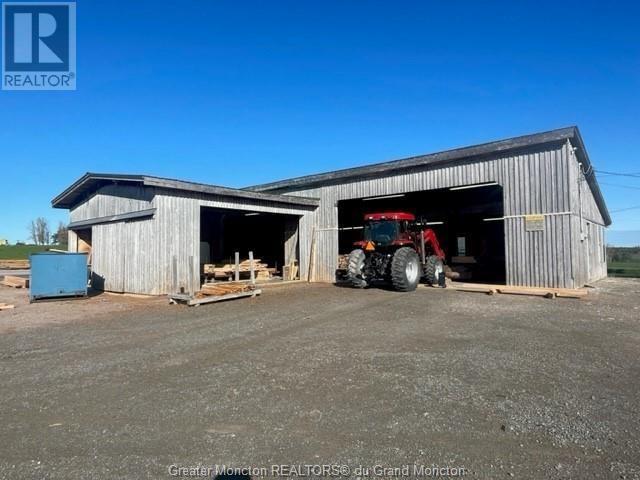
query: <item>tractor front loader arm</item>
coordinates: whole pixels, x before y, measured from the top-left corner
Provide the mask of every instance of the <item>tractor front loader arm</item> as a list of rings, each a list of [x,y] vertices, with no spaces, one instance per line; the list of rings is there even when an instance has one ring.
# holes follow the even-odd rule
[[[424,245],[430,245],[435,255],[439,258],[443,260],[445,259],[445,254],[440,246],[439,242],[435,233],[432,229],[424,229],[422,232],[422,236],[424,240]]]

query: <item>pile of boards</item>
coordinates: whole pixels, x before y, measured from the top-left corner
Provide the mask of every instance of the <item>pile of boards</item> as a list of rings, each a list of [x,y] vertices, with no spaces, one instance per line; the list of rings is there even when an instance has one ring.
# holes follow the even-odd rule
[[[212,276],[217,280],[231,280],[235,277],[236,266],[232,264],[226,264],[220,267],[217,267],[213,264],[204,264],[204,274],[207,276]],[[268,280],[276,272],[276,268],[270,268],[266,263],[262,263],[261,259],[253,259],[253,267],[256,280]],[[243,260],[239,265],[240,278],[249,278],[251,266],[250,260]]]
[[[7,276],[9,275],[3,277],[5,278],[0,283],[3,285],[15,288],[29,288],[29,279],[21,277],[13,276]]]
[[[0,269],[29,269],[30,267],[29,260],[0,260]]]
[[[197,306],[202,304],[222,301],[246,297],[254,297],[261,294],[261,290],[257,289],[254,284],[243,282],[224,282],[222,283],[206,284],[202,285],[201,290],[194,295],[182,294],[170,294],[169,299],[170,303],[184,303],[190,306]]]
[[[196,294],[196,297],[201,298],[207,296],[218,296],[241,293],[254,291],[256,287],[252,284],[246,283],[224,282],[217,283],[203,284],[201,288],[201,291]]]

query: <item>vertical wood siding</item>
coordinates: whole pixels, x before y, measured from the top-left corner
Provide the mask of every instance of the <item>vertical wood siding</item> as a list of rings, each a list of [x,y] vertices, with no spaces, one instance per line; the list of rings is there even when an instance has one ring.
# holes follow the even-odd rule
[[[94,272],[104,281],[105,290],[152,294],[167,294],[175,288],[193,292],[199,288],[200,206],[296,215],[300,218],[298,230],[300,277],[313,281],[334,282],[338,255],[338,201],[445,188],[495,181],[503,187],[506,275],[508,285],[574,287],[607,276],[604,249],[604,223],[586,182],[580,182],[580,173],[570,143],[543,146],[537,151],[498,155],[494,158],[419,169],[405,173],[351,181],[321,187],[280,192],[321,199],[318,209],[297,207],[269,202],[222,197],[147,187],[115,186],[103,187],[93,196],[72,210],[71,220],[78,221],[155,207],[156,213],[152,219],[96,225],[92,227]],[[545,231],[526,233],[523,215],[545,213]],[[310,273],[310,256],[313,250],[313,268]],[[174,257],[177,268],[174,287]],[[583,212],[581,236],[580,205]]]
[[[579,239],[579,229],[575,219],[577,208],[577,164],[569,142],[564,144],[542,147],[537,151],[503,155],[490,159],[439,167],[426,167],[419,171],[349,182],[309,189],[292,189],[285,192],[301,196],[317,197],[322,200],[318,210],[305,216],[300,222],[300,261],[302,274],[308,274],[311,248],[315,236],[314,267],[309,281],[334,282],[338,250],[338,202],[344,200],[436,189],[495,181],[503,187],[506,271],[508,285],[567,287],[579,286],[595,278],[607,275],[603,257],[590,258],[598,251],[597,245],[587,252]],[[589,218],[603,229],[603,222],[589,188],[583,181],[583,209]],[[523,215],[545,213],[545,232],[526,232]],[[589,275],[579,260],[589,254],[593,272]]]
[[[154,193],[154,189],[148,187],[124,185],[110,185],[101,187],[94,195],[70,210],[70,218],[72,222],[79,221],[142,210],[150,208]]]
[[[157,208],[154,216],[150,219],[99,224],[92,227],[92,261],[95,282],[107,291],[149,294],[166,294],[172,292],[174,288],[192,292],[198,291],[200,284],[200,206],[226,208],[244,211],[256,211],[301,216],[309,210],[268,202],[235,199],[199,194],[190,194],[157,188],[146,187],[147,191],[122,186],[124,198],[118,197],[114,189],[105,189],[74,209],[74,221],[83,220],[147,208]],[[175,287],[173,268],[175,256],[177,270]],[[77,235],[71,232],[70,239],[75,240]]]
[[[253,211],[302,216],[310,210],[269,202],[221,197],[217,198],[205,195],[183,193],[167,190],[157,192],[153,203],[157,210],[155,218],[155,234],[159,247],[155,261],[156,280],[153,285],[154,293],[170,293],[173,287],[173,274],[172,269],[174,255],[176,257],[178,289],[183,288],[187,291],[193,292],[198,290],[200,286],[199,270],[200,266],[200,207],[224,208],[243,211]]]

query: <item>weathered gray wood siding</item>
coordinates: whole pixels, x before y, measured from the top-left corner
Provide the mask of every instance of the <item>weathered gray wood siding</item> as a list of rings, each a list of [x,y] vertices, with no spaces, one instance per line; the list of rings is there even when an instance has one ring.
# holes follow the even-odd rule
[[[343,200],[453,187],[495,181],[503,187],[506,272],[507,283],[511,285],[575,287],[606,276],[604,245],[604,222],[588,186],[583,180],[571,144],[547,144],[536,151],[497,154],[495,158],[485,158],[442,166],[428,166],[413,171],[305,189],[288,189],[274,192],[321,198],[318,209],[292,206],[279,203],[184,192],[157,187],[138,187],[119,185],[105,187],[70,211],[72,222],[153,208],[157,210],[152,218],[95,225],[92,229],[94,271],[97,279],[104,282],[105,290],[152,294],[164,294],[178,288],[192,293],[199,288],[200,206],[296,215],[300,218],[298,231],[300,278],[314,281],[333,282],[338,256],[338,202]],[[544,214],[546,228],[540,232],[526,232],[524,215]],[[295,250],[295,242],[289,241],[286,246],[289,257]],[[294,239],[295,225],[289,228]]]
[[[107,291],[149,294],[168,294],[175,288],[193,292],[199,290],[200,248],[200,206],[303,216],[309,210],[270,202],[220,197],[202,194],[192,194],[155,187],[133,187],[120,185],[101,188],[96,194],[72,210],[72,221],[86,220],[150,208],[157,208],[154,217],[146,219],[92,225],[92,265],[95,282]],[[75,246],[75,233],[71,233],[70,238]]]
[[[300,260],[302,277],[315,281],[330,282],[334,280],[338,251],[338,202],[343,200],[444,188],[495,181],[503,187],[506,270],[507,284],[512,285],[571,287],[585,283],[578,257],[586,254],[575,241],[578,230],[573,220],[576,206],[571,199],[577,184],[571,176],[577,167],[570,144],[568,143],[543,146],[539,151],[505,155],[447,166],[425,167],[418,171],[305,189],[275,190],[271,193],[284,193],[321,198],[319,209],[303,217],[300,223]],[[525,232],[524,215],[545,214],[545,228],[544,232]],[[597,219],[595,203],[588,188],[582,198],[590,198],[594,206],[587,205],[593,218]],[[592,275],[602,275],[602,262],[596,271]],[[309,261],[312,248],[314,259],[311,269]]]
[[[154,189],[148,187],[125,185],[108,185],[102,187],[88,199],[70,210],[70,218],[71,222],[79,221],[142,210],[150,208],[154,194]]]
[[[200,246],[200,207],[228,208],[233,210],[266,212],[300,216],[305,214],[310,210],[269,202],[218,197],[166,190],[157,192],[153,203],[157,209],[155,219],[155,235],[160,246],[155,263],[157,278],[153,293],[169,293],[173,288],[173,277],[172,266],[176,257],[178,287],[193,292],[199,290]],[[244,256],[249,252],[240,252]]]
[[[572,237],[573,273],[576,286],[580,286],[598,280],[607,276],[605,244],[605,227],[603,217],[596,203],[593,195],[572,148],[569,148],[570,164],[569,174],[572,230]]]

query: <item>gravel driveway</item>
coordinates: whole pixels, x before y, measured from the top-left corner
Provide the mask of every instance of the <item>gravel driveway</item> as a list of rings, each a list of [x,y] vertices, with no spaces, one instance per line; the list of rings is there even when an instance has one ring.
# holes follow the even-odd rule
[[[384,477],[403,476],[400,468],[421,466],[477,478],[640,478],[640,281],[611,279],[602,281],[586,300],[534,298],[504,295],[491,296],[427,288],[406,295],[378,289],[356,290],[326,285],[304,285],[269,289],[259,298],[191,308],[137,299],[117,309],[106,295],[77,303],[26,305],[0,314],[0,478],[86,479],[91,478],[171,478],[170,467],[228,465],[271,469],[273,465],[339,465],[350,477],[377,478],[373,470],[358,472],[357,467],[387,466]],[[44,314],[51,322],[38,321]]]

